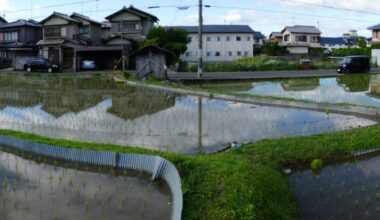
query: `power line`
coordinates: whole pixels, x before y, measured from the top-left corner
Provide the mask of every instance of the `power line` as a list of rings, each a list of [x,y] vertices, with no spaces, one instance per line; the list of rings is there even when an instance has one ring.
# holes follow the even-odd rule
[[[314,3],[302,2],[294,0],[283,0],[281,1],[292,2],[298,4],[306,5],[316,7],[326,8],[330,9],[346,11],[359,13],[375,15],[380,16],[380,13],[378,13],[367,11],[351,9],[338,7],[334,6],[326,5],[322,5]]]
[[[20,9],[14,10],[10,10],[2,11],[5,13],[10,13],[25,12],[37,9],[46,9],[50,8],[61,7],[75,5],[87,3],[96,2],[101,1],[99,0],[89,0],[85,1],[80,1],[65,3],[53,5],[49,5],[36,8]]]
[[[373,23],[379,22],[377,21],[364,20],[358,19],[344,18],[331,16],[327,16],[311,14],[298,12],[287,12],[275,10],[268,9],[264,9],[256,8],[258,9],[252,8],[241,7],[231,6],[213,5],[209,5],[210,7],[215,8],[230,9],[245,10],[262,12],[269,13],[276,13],[281,14],[294,15],[310,17],[315,17],[327,19],[342,20],[346,20],[358,22]]]

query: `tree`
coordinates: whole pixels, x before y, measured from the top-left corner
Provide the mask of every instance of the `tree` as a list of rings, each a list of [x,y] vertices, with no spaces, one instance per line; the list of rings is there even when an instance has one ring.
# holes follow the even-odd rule
[[[174,53],[176,57],[175,56],[174,62],[178,62],[180,55],[184,53],[187,49],[187,45],[189,41],[188,37],[188,33],[187,31],[183,29],[173,28],[169,28],[167,29],[163,27],[157,26],[159,27],[154,27],[148,34],[146,39],[142,41],[139,42],[139,44],[140,48],[149,45],[155,45],[170,51]]]
[[[261,52],[269,56],[280,56],[288,54],[290,52],[284,47],[279,45],[278,42],[265,42],[261,48]]]
[[[357,43],[360,49],[361,47],[362,49],[367,47],[367,43],[366,43],[365,39],[361,38],[359,38],[357,42]]]

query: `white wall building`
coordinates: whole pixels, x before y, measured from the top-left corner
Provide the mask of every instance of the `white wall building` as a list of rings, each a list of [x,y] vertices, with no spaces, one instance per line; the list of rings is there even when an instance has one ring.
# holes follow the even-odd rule
[[[263,37],[265,38],[260,32],[255,32],[247,25],[203,25],[203,56],[204,62],[216,62],[231,61],[245,57],[252,57],[254,45],[263,43]],[[189,37],[190,41],[187,46],[187,50],[181,57],[182,60],[192,62],[198,61],[198,26],[180,26],[172,28],[182,28],[189,32]]]

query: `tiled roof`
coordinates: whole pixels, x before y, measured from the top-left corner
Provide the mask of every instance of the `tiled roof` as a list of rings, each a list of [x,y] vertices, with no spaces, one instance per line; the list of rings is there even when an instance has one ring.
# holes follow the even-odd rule
[[[42,24],[46,22],[49,19],[54,16],[60,17],[61,18],[70,22],[78,23],[82,23],[82,22],[70,17],[69,15],[68,17],[68,15],[57,12],[55,12],[49,16],[41,21],[40,23]]]
[[[255,38],[259,38],[260,39],[265,38],[265,34],[264,36],[261,32],[257,31],[254,31],[254,35],[253,33],[254,37]]]
[[[75,19],[75,17],[77,17],[81,19],[85,20],[93,24],[100,26],[102,25],[102,23],[94,20],[87,16],[77,13],[74,12],[70,17]]]
[[[124,7],[120,10],[106,17],[107,20],[109,20],[116,15],[118,15],[120,13],[127,12],[131,12],[129,13],[135,14],[141,17],[148,17],[152,18],[153,21],[156,22],[159,20],[156,16],[153,15],[143,11],[136,8],[131,5],[129,8],[125,7]]]
[[[280,32],[273,32],[269,35],[271,36],[278,37],[282,37],[282,33]]]
[[[17,27],[24,26],[37,27],[41,27],[41,25],[37,22],[33,20],[23,20],[22,19],[12,22],[4,24],[1,25],[0,28],[6,28]]]
[[[4,18],[0,16],[0,23],[7,23],[7,22]]]
[[[254,33],[254,29],[253,31],[248,25],[203,25],[203,33]],[[172,26],[166,28],[180,28],[185,30],[190,33],[198,33],[198,26]]]
[[[380,28],[380,24],[379,24],[372,26],[368,27],[368,30],[379,30]]]
[[[340,37],[321,37],[321,42],[319,42],[323,45],[332,44],[338,45],[342,45],[346,44],[346,40],[345,42],[344,38]]]
[[[306,33],[317,34],[321,34],[321,31],[315,27],[313,26],[307,26],[298,25],[294,26],[289,26],[285,27],[282,33],[286,30],[287,30],[292,33]]]

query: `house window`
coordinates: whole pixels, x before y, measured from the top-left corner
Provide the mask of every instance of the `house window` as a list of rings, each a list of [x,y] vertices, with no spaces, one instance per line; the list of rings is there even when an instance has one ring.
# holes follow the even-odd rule
[[[79,34],[89,34],[89,26],[81,26],[79,29]]]
[[[4,35],[4,41],[17,41],[18,39],[18,32],[5,32]]]
[[[237,56],[241,56],[241,51],[237,51]]]
[[[44,28],[44,38],[60,38],[61,36],[61,27],[48,27]]]
[[[226,39],[227,43],[228,42],[231,40],[229,36],[227,36]]]
[[[295,37],[296,41],[297,42],[307,42],[307,36],[305,35],[296,35],[296,39]]]
[[[241,41],[241,37],[239,36],[237,36],[236,39],[236,41]]]
[[[190,52],[186,52],[185,55],[186,57],[190,57]]]
[[[380,32],[379,30],[376,34],[378,35],[376,35],[379,40],[380,38]]]
[[[310,42],[313,43],[319,43],[320,41],[320,37],[318,36],[310,36]]]
[[[209,43],[211,41],[211,37],[208,37],[206,38]]]
[[[2,33],[0,33],[0,41],[4,41],[4,34]]]
[[[219,43],[221,40],[221,39],[218,35],[217,40]]]
[[[211,52],[207,52],[206,55],[208,57],[212,56],[211,55]]]
[[[285,35],[284,38],[284,42],[290,42],[290,35]]]
[[[248,51],[244,51],[244,56],[247,57],[248,57],[249,53]]]
[[[216,51],[215,54],[216,57],[219,57],[220,56],[220,52],[218,51]]]
[[[258,44],[260,44],[260,39],[255,39],[255,43]]]
[[[234,56],[233,55],[232,51],[228,51],[227,53],[226,51],[226,55],[232,57],[230,56]]]
[[[139,31],[140,29],[140,24],[135,22],[124,22],[120,23],[113,23],[111,26],[111,31],[114,32],[131,32]]]
[[[246,39],[247,41],[251,41],[251,37],[249,35]]]
[[[188,37],[188,42],[191,43],[192,41],[192,37]]]

